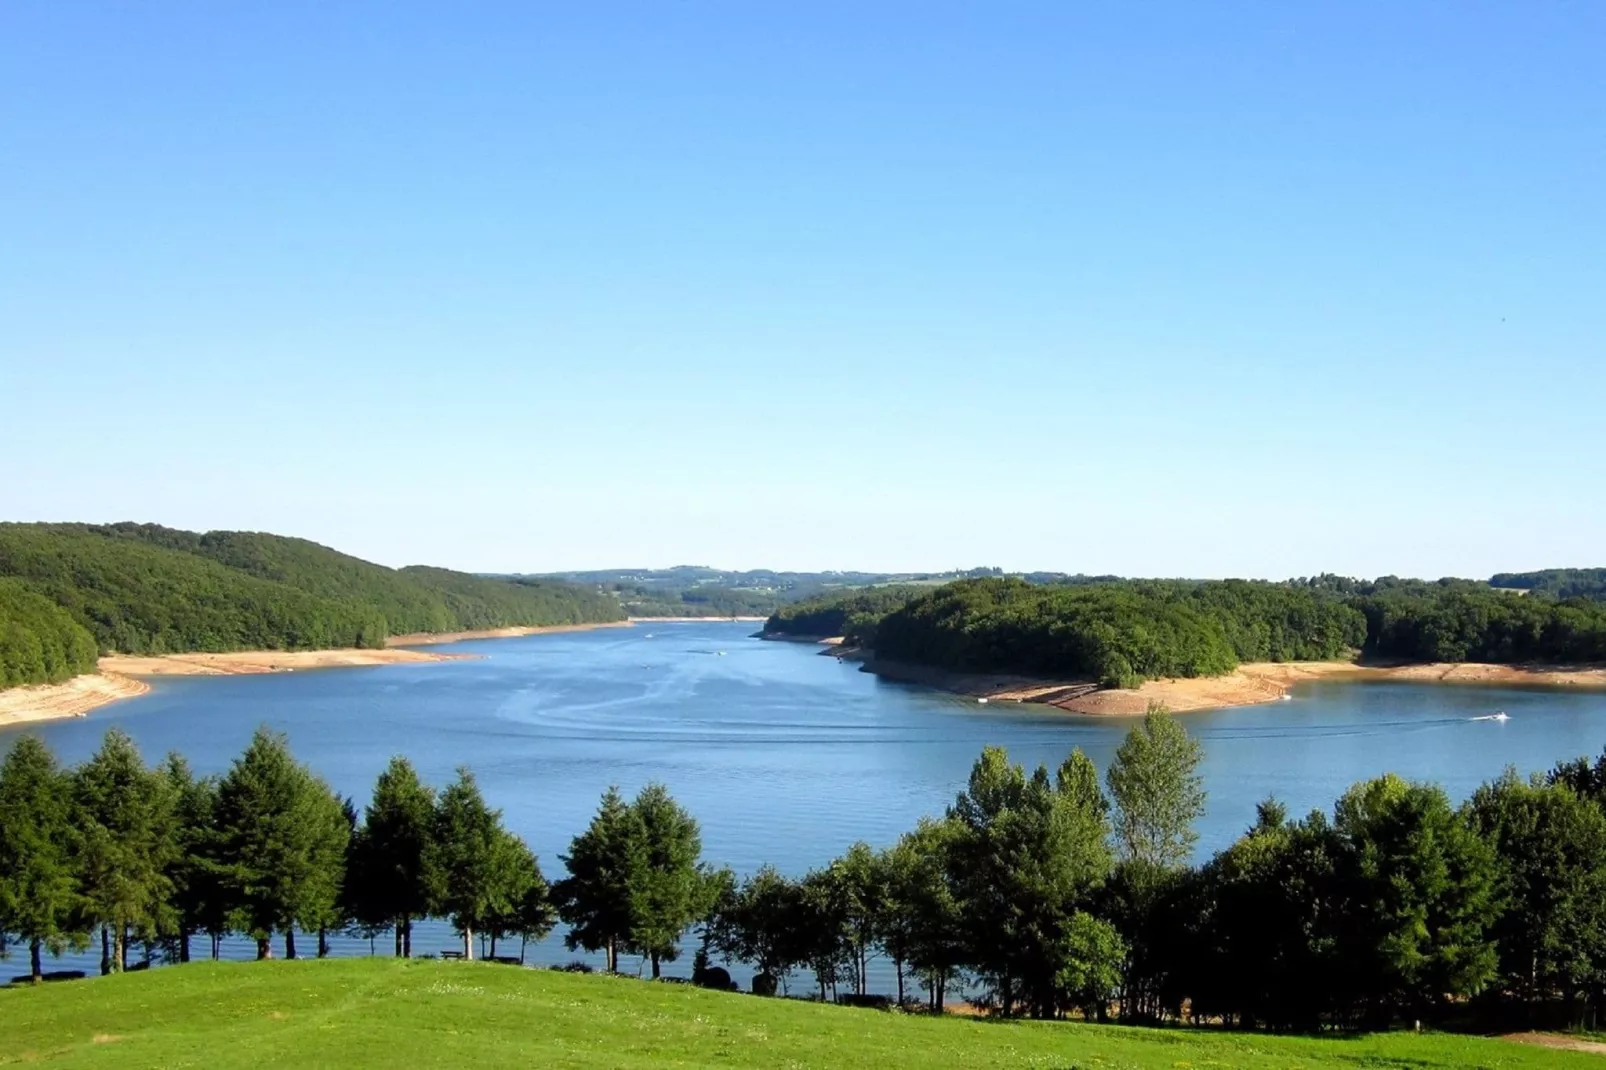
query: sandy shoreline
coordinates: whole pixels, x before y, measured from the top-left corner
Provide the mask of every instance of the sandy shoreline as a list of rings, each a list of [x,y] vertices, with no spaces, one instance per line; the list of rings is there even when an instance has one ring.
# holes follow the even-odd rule
[[[613,628],[630,627],[632,620],[541,626],[523,626],[484,630],[440,633],[415,633],[388,637],[386,644],[388,648],[407,647],[442,644],[483,639],[514,638],[542,634],[553,634]]]
[[[151,689],[147,683],[116,673],[81,675],[60,684],[15,688],[0,691],[0,727],[85,715],[92,710],[113,702],[143,694]]]
[[[466,632],[416,634],[390,637],[386,649],[343,649],[296,651],[244,651],[224,653],[192,653],[152,656],[110,655],[98,659],[99,675],[83,675],[58,685],[0,690],[0,727],[24,723],[84,715],[106,704],[148,692],[151,686],[136,677],[223,675],[246,675],[330,668],[455,661],[476,658],[474,654],[451,654],[407,648],[477,639],[503,638],[630,626],[628,621],[602,623],[509,628]]]
[[[1473,663],[1372,666],[1338,662],[1253,663],[1220,677],[1151,680],[1136,689],[1103,689],[1089,681],[1053,681],[1017,675],[956,673],[931,667],[867,658],[863,669],[881,677],[990,701],[1036,703],[1087,715],[1131,715],[1143,713],[1152,701],[1162,703],[1176,713],[1276,702],[1299,683],[1320,679],[1390,680],[1484,686],[1534,686],[1606,689],[1606,667],[1515,666]]]
[[[769,617],[757,616],[708,616],[638,617],[628,617],[629,624],[644,623],[668,623],[743,622],[766,622]]]
[[[371,666],[406,663],[435,662],[470,659],[473,655],[436,653],[402,649],[336,649],[301,651],[247,651],[224,653],[192,653],[154,656],[108,655],[99,659],[100,671],[130,676],[249,675],[325,668]]]

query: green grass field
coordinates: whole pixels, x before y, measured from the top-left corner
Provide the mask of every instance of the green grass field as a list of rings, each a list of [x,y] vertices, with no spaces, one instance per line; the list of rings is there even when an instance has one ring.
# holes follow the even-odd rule
[[[0,991],[0,1063],[135,1067],[335,1066],[344,1067],[624,1067],[711,1066],[919,1068],[1038,1067],[1056,1070],[1139,1068],[1266,1068],[1308,1070],[1326,1068],[1551,1067],[1606,1068],[1602,1056],[1545,1050],[1496,1040],[1442,1035],[1388,1034],[1346,1039],[1299,1038],[1056,1023],[997,1023],[959,1018],[933,1019],[712,992],[627,979],[564,974],[481,964],[375,959],[234,964],[199,964],[116,977]]]

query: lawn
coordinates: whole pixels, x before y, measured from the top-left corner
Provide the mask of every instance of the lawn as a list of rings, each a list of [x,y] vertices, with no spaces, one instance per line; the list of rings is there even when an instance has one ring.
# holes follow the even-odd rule
[[[1324,1068],[1550,1067],[1606,1070],[1603,1057],[1459,1036],[1388,1034],[1342,1039],[1280,1037],[1187,1030],[1149,1030],[1064,1023],[998,1023],[958,1018],[935,1019],[703,991],[684,986],[470,963],[361,959],[243,964],[197,964],[109,978],[0,990],[0,1064],[41,1062],[70,1066],[164,1067],[305,1066],[374,1067],[628,1067],[707,1066],[922,1068],[1036,1067],[1070,1070],[1249,1068],[1320,1070]]]

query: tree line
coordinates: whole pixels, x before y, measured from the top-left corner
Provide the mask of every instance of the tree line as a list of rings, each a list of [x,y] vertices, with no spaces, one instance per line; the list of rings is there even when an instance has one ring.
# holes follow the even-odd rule
[[[1539,593],[1558,599],[1579,598],[1606,600],[1606,568],[1579,568],[1575,569],[1554,569],[1525,573],[1501,573],[1491,577],[1489,582],[1492,587],[1516,589]]]
[[[892,584],[845,592],[836,592],[817,595],[778,609],[765,621],[766,634],[817,638],[840,637],[859,645],[873,645],[876,626],[882,618],[932,590],[930,586]]]
[[[1321,592],[1287,585],[1235,580],[1205,583],[1162,581],[1043,585],[1009,578],[962,581],[939,588],[886,615],[875,625],[875,655],[967,671],[1016,671],[1103,681],[1107,686],[1132,687],[1148,678],[1208,676],[1227,672],[1243,661],[1333,659],[1365,641],[1365,619],[1355,608]]]
[[[98,651],[144,654],[251,649],[304,649],[383,646],[390,635],[532,625],[613,621],[624,617],[617,600],[598,591],[556,581],[494,579],[424,567],[393,570],[303,540],[258,533],[227,532],[193,533],[150,525],[0,524],[0,580],[54,604],[90,636]],[[42,618],[34,609],[26,622],[15,597],[0,596],[0,649],[19,648],[29,641],[11,638],[15,625],[39,636],[60,631],[34,623]],[[34,668],[20,682],[39,682],[47,678]],[[10,654],[7,660],[35,664],[42,659]]]
[[[437,794],[399,757],[380,776],[362,814],[291,757],[283,738],[262,730],[223,777],[195,778],[177,755],[152,770],[117,729],[83,765],[64,771],[36,738],[20,738],[0,767],[0,933],[29,949],[33,976],[42,975],[42,953],[101,942],[103,972],[128,968],[131,947],[150,960],[188,961],[194,939],[247,933],[268,958],[276,938],[295,957],[297,933],[314,934],[322,956],[331,933],[393,934],[396,955],[410,955],[413,923],[427,916],[449,920],[473,958],[476,937],[498,942],[541,939],[561,920],[567,947],[602,953],[611,972],[628,953],[659,969],[691,946],[694,982],[733,988],[723,963],[751,965],[755,993],[783,992],[801,970],[820,999],[921,1001],[938,1010],[963,988],[996,1015],[1140,1022],[1189,1021],[1278,1030],[1368,1029],[1408,1020],[1469,1029],[1597,1023],[1606,987],[1606,754],[1524,778],[1510,770],[1455,807],[1441,788],[1388,775],[1354,785],[1331,808],[1294,820],[1272,799],[1238,840],[1201,864],[1191,864],[1203,804],[1199,743],[1161,709],[1153,709],[1125,738],[1103,776],[1079,749],[1054,768],[1023,769],[1000,748],[985,748],[952,805],[881,850],[857,842],[831,863],[794,878],[767,865],[741,879],[703,861],[698,823],[658,784],[627,800],[612,788],[561,859],[566,875],[549,885],[525,843],[506,829],[466,770]],[[891,965],[896,992],[870,992],[871,962]]]
[[[1606,660],[1606,602],[1503,591],[1473,581],[1356,580],[1324,576],[1282,583],[1251,581],[1164,581],[1076,578],[1036,584],[1020,577],[964,580],[934,589],[893,589],[837,595],[790,606],[771,617],[765,630],[783,634],[845,634],[880,657],[963,671],[1016,672],[1098,681],[1108,687],[1135,687],[1148,678],[1220,675],[1247,661],[1335,660],[1358,656],[1412,662],[1456,661],[1585,663]]]

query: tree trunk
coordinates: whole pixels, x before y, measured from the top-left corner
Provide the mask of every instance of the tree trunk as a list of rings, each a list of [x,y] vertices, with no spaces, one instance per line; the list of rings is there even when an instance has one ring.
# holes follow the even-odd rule
[[[496,958],[496,954],[498,935],[494,930],[490,935],[489,956],[492,959]]]
[[[522,967],[525,963],[525,958],[528,938],[526,934],[521,934],[521,940],[519,961]]]
[[[404,958],[411,958],[411,947],[412,917],[405,918],[403,923],[402,946],[402,954]]]
[[[191,960],[191,932],[186,928],[180,932],[179,939],[179,960],[181,964],[188,964]]]
[[[127,935],[125,927],[120,924],[114,928],[113,943],[114,971],[121,972],[126,972],[127,966]]]
[[[295,960],[297,957],[295,934],[295,930],[293,924],[285,930],[285,938],[286,960]]]
[[[220,956],[221,937],[215,933],[209,934],[211,959],[218,962]]]
[[[318,946],[317,957],[320,959],[327,958],[329,953],[328,930],[326,926],[320,926],[318,934]]]
[[[36,938],[30,942],[31,978],[35,984],[42,982],[42,941]]]
[[[109,926],[102,924],[101,929],[101,957],[100,968],[102,976],[108,976],[112,971],[112,963]]]
[[[617,949],[614,939],[610,938],[607,942],[605,948],[606,968],[608,973],[617,973]]]
[[[465,952],[465,959],[469,961],[473,961],[473,932],[471,928],[465,927],[463,932],[463,936]]]
[[[400,958],[404,957],[403,952],[403,923],[398,919],[394,931],[394,951],[395,957]]]
[[[271,959],[272,955],[272,950],[269,936],[264,935],[257,938],[257,958],[259,961]]]
[[[651,975],[654,980],[659,979],[661,975],[660,960],[659,952],[653,951],[650,956],[651,966]]]
[[[894,957],[895,970],[897,977],[897,1001],[900,1008],[904,1005],[905,993],[904,968],[901,958]]]

